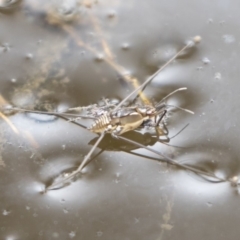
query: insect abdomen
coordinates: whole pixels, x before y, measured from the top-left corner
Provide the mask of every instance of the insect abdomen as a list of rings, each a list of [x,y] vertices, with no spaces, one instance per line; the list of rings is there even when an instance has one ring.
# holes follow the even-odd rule
[[[96,133],[100,133],[103,132],[110,123],[111,122],[111,118],[107,112],[106,114],[104,114],[97,118],[94,123],[89,129],[91,131]]]

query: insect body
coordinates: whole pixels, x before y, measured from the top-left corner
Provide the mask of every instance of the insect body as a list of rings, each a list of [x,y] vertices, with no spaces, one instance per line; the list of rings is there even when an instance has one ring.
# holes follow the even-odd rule
[[[176,106],[168,105],[164,102],[164,100],[175,93],[179,91],[185,90],[188,88],[180,88],[172,92],[162,99],[159,103],[154,106],[150,105],[142,105],[138,104],[131,106],[125,106],[118,109],[118,105],[114,106],[114,105],[107,109],[102,107],[98,109],[95,105],[97,110],[92,111],[93,116],[97,118],[92,126],[88,129],[95,133],[100,133],[105,131],[107,133],[111,133],[113,137],[117,137],[117,136],[129,131],[134,130],[148,126],[149,127],[155,127],[157,135],[167,135],[168,131],[164,123],[164,116],[165,118],[169,107],[173,107],[187,112],[193,114],[193,112],[189,110]],[[160,126],[161,122],[163,127]]]
[[[107,112],[103,113],[100,117],[98,117],[94,123],[89,129],[91,131],[95,133],[100,133],[104,131],[108,132],[106,133],[111,133],[113,136],[120,135],[126,132],[137,129],[137,128],[145,126],[145,124],[150,122],[153,123],[153,119],[157,119],[156,118],[160,113],[165,115],[166,110],[157,111],[157,109],[151,106],[134,106],[132,107],[127,107],[121,108],[111,112]]]

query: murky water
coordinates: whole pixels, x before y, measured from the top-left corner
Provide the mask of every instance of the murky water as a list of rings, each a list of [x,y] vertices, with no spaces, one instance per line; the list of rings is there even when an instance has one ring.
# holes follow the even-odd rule
[[[168,122],[171,137],[189,122],[191,124],[180,134],[171,140],[170,144],[184,147],[165,146],[149,136],[130,132],[128,136],[166,154],[182,163],[213,173],[222,178],[231,178],[240,174],[238,136],[239,58],[239,4],[226,1],[149,1],[90,1],[36,1],[32,0],[10,1],[1,0],[0,5],[0,41],[1,105],[11,104],[20,107],[54,111],[63,111],[70,107],[83,106],[95,103],[104,97],[123,98],[134,88],[119,75],[136,76],[141,83],[178,51],[194,35],[201,35],[203,41],[195,48],[183,55],[156,77],[145,92],[150,100],[158,101],[168,93],[180,87],[188,87],[187,91],[178,92],[168,102],[193,110],[195,115],[174,111]],[[5,118],[1,115],[0,136],[0,238],[5,240],[26,239],[125,239],[190,239],[236,239],[238,232],[240,198],[237,189],[228,182],[214,183],[192,173],[148,158],[157,156],[144,149],[140,149],[107,136],[98,148],[103,150],[87,167],[77,181],[62,189],[42,193],[45,186],[62,173],[76,168],[94,143],[96,135],[77,125],[54,116],[28,113],[15,113]],[[82,124],[90,126],[91,121],[83,120]],[[135,154],[145,154],[143,158]]]

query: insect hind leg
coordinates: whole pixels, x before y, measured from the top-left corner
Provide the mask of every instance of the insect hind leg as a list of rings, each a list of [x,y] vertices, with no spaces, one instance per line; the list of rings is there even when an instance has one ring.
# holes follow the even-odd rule
[[[166,155],[162,153],[148,147],[142,144],[129,139],[122,136],[117,136],[117,138],[125,141],[129,143],[134,144],[140,148],[143,148],[163,158],[158,159],[158,161],[160,161],[168,163],[172,165],[174,165],[182,169],[190,171],[194,173],[203,177],[207,177],[214,178],[218,181],[216,182],[225,182],[226,180],[226,179],[216,176],[214,173],[206,172],[191,166],[179,163]]]
[[[51,185],[46,188],[46,191],[51,190],[59,189],[60,188],[64,187],[65,183],[73,178],[79,173],[80,173],[85,166],[91,161],[91,157],[95,149],[96,149],[100,142],[103,138],[105,136],[105,132],[102,132],[98,139],[94,145],[88,153],[84,158],[82,162],[77,169],[72,172],[65,177],[64,179],[60,179],[60,181],[54,181]]]

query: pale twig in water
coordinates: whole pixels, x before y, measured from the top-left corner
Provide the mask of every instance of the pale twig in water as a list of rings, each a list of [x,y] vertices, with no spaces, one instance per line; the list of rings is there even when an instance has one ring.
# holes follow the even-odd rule
[[[137,78],[135,78],[125,74],[127,71],[120,65],[116,63],[110,58],[107,57],[109,56],[105,56],[104,61],[109,65],[122,77],[127,81],[125,82],[130,82],[133,86],[134,88],[138,88],[139,86]],[[97,56],[98,55],[98,51],[89,45],[83,42],[81,39],[74,30],[73,28],[68,25],[63,25],[62,27],[74,40],[80,47],[83,47]],[[151,103],[143,93],[139,93],[141,98],[144,103],[150,105]],[[108,50],[109,51],[110,51],[109,47]]]

